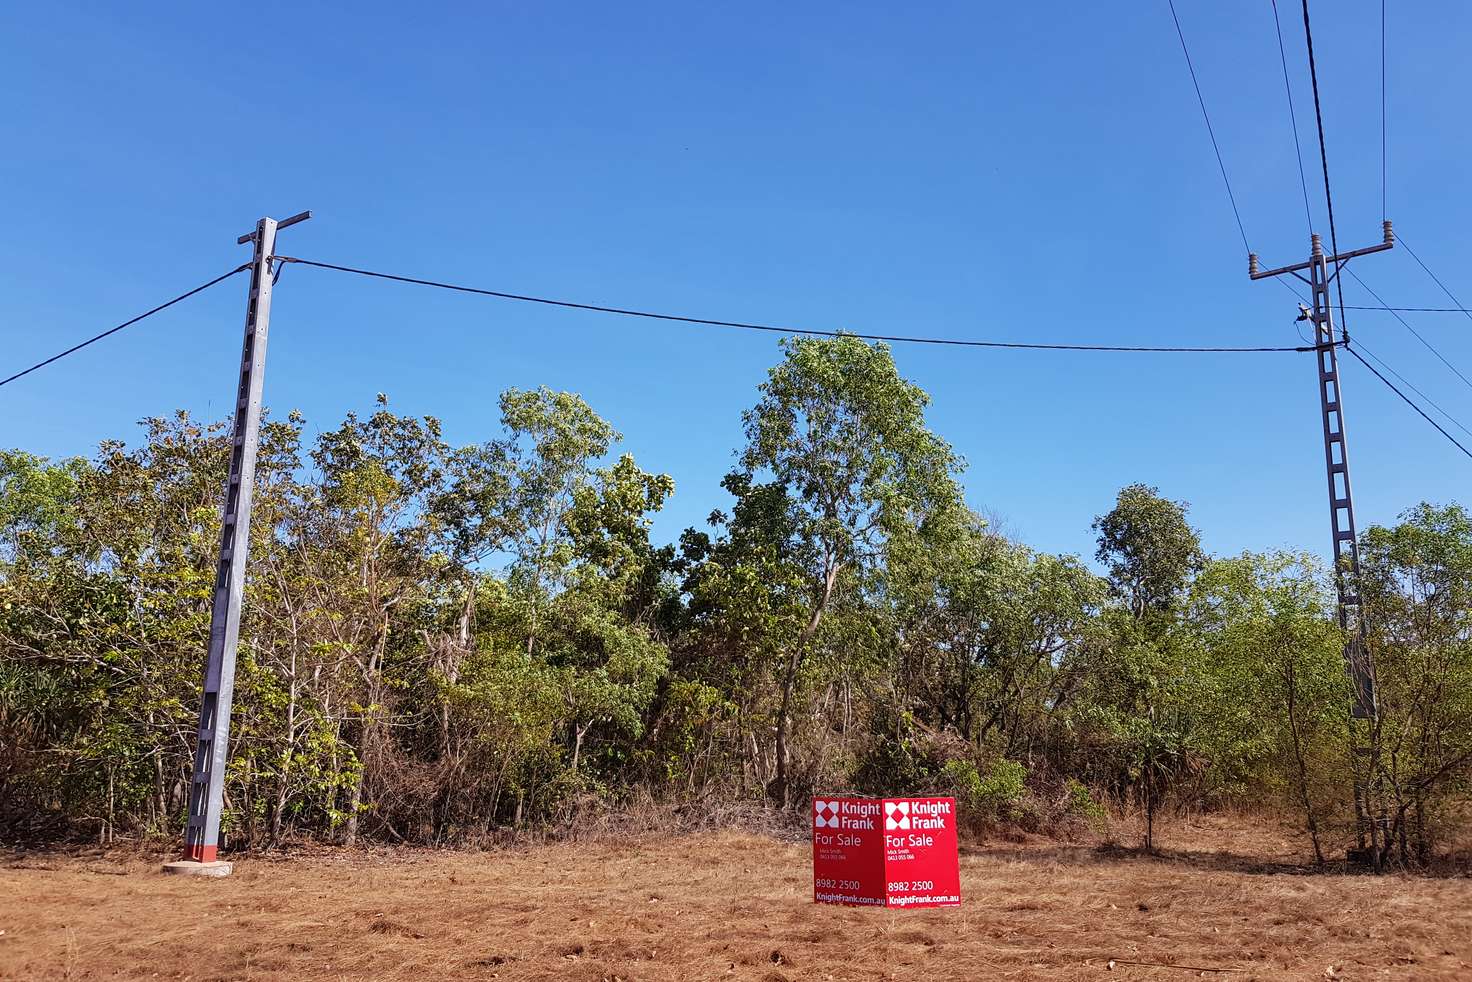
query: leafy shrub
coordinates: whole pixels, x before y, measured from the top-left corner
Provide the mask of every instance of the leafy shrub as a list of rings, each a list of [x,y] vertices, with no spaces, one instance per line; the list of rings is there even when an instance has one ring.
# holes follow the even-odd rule
[[[973,806],[981,796],[982,779],[974,762],[964,759],[954,759],[947,762],[942,769],[942,777],[946,786],[964,806]]]
[[[980,780],[978,789],[977,804],[982,810],[991,812],[1000,818],[1017,815],[1026,793],[1025,781],[1027,771],[1021,763],[1005,759],[998,759]]]
[[[973,761],[964,759],[951,759],[940,771],[946,786],[957,798],[961,806],[975,818],[983,820],[1014,820],[1020,817],[1026,809],[1027,790],[1025,784],[1026,768],[1018,762],[1002,759],[993,762],[984,774]]]
[[[1092,823],[1103,822],[1107,816],[1104,806],[1098,802],[1089,788],[1070,776],[1065,783],[1065,799],[1064,810],[1067,815],[1084,819]]]

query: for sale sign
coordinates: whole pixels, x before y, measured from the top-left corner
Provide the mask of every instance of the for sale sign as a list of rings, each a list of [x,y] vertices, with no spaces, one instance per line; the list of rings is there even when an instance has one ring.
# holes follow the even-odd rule
[[[883,818],[883,802],[873,799],[846,797],[815,799],[813,818],[814,896],[816,902],[862,905],[884,905],[886,901]]]
[[[951,798],[884,798],[826,797],[813,800],[814,898],[816,902],[901,907],[955,906],[960,904],[955,801]]]
[[[928,907],[960,905],[960,890],[955,800],[951,798],[884,799],[884,843],[887,905]]]

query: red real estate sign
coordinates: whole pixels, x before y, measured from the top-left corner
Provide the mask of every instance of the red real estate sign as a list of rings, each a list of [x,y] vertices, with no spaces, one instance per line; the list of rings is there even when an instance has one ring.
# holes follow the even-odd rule
[[[826,797],[813,799],[813,857],[815,902],[898,907],[958,906],[960,899],[955,800],[951,798],[889,798]]]

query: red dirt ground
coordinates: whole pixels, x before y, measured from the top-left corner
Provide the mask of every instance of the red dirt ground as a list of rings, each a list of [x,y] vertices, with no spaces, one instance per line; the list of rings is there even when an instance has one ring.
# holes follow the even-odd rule
[[[1098,979],[1472,979],[1472,879],[1350,875],[1298,868],[1292,841],[1221,820],[1200,820],[1165,831],[1163,856],[1044,842],[962,847],[963,907],[943,910],[878,910],[813,905],[808,845],[735,831],[473,853],[420,850],[326,851],[286,858],[244,857],[230,879],[164,877],[155,857],[135,853],[0,853],[0,979],[332,980],[349,979],[799,980]]]

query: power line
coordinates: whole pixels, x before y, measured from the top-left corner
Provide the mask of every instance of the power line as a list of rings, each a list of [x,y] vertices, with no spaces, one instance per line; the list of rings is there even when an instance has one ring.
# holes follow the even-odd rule
[[[1413,391],[1440,413],[1451,423],[1472,438],[1472,430],[1462,423],[1420,389],[1398,372],[1383,359],[1368,348],[1361,339],[1356,338],[1354,346],[1368,354],[1388,372]],[[1368,368],[1398,395],[1461,449],[1466,454],[1467,450],[1402,393],[1381,376],[1373,367],[1366,364]],[[1424,309],[1422,308],[1392,308],[1382,303],[1380,307],[1358,306],[1349,305],[1349,309],[1375,310],[1387,311],[1394,313],[1399,310]],[[1439,358],[1442,357],[1438,351],[1407,323],[1396,315],[1408,329]],[[1331,343],[1329,347],[1342,348],[1363,362],[1359,355],[1358,351],[1352,350],[1347,338],[1341,343]],[[1344,271],[1350,272],[1363,287],[1379,300],[1381,300],[1345,263],[1342,267]],[[1285,280],[1279,279],[1288,290],[1301,301],[1300,306],[1303,306],[1303,299],[1297,290]],[[1447,363],[1449,368],[1461,376],[1454,367]],[[1298,336],[1303,340],[1303,333],[1299,329]],[[1299,321],[1306,319],[1300,316]],[[1294,325],[1297,331],[1297,320]],[[1307,313],[1306,305],[1303,310]]]
[[[1445,313],[1459,313],[1472,316],[1472,312],[1463,307],[1422,307],[1377,305],[1379,306],[1357,305],[1346,305],[1346,309],[1382,311],[1398,312]],[[1396,237],[1399,241],[1399,233]]]
[[[1472,430],[1463,424],[1411,382],[1393,368],[1382,358],[1369,349],[1363,342],[1361,338],[1357,337],[1353,345],[1367,354],[1376,361],[1387,371],[1423,399],[1427,403],[1439,412],[1450,422],[1472,438]]]
[[[1302,7],[1306,41],[1321,158],[1328,219],[1331,236],[1332,255],[1338,256],[1337,240],[1328,167],[1326,146],[1310,21],[1308,0],[1302,0]],[[1341,314],[1340,325],[1342,338],[1348,338],[1347,323],[1343,298],[1342,277],[1336,277]],[[1336,274],[1341,268],[1341,263],[1335,262]]]
[[[1149,353],[1266,353],[1315,351],[1314,346],[1274,347],[1211,347],[1143,346],[1013,342],[873,334],[838,330],[825,330],[751,323],[654,312],[511,293],[340,265],[287,256],[273,256],[274,260],[386,280],[508,300],[625,316],[683,323],[796,335],[834,337],[853,337],[866,340],[950,346],[1007,349]]]
[[[1387,218],[1387,145],[1386,78],[1386,7],[1385,0],[1381,0],[1381,89],[1382,159],[1382,222]]]
[[[82,342],[10,376],[0,381],[1,387],[82,349],[203,291],[249,268],[251,264],[246,263],[218,277]]]
[[[1345,350],[1362,363],[1365,367],[1451,442],[1468,457],[1472,459],[1472,451],[1458,441],[1439,424],[1427,414],[1413,401],[1388,380],[1356,351],[1353,347],[1343,346]]]
[[[1251,252],[1245,230],[1225,167],[1220,149],[1217,141],[1183,33],[1173,0],[1168,0],[1173,19],[1187,64],[1219,166],[1245,250]]]
[[[1468,311],[1461,302],[1429,268],[1417,255],[1405,241],[1403,236],[1397,235],[1397,240],[1421,267],[1442,290],[1457,306],[1455,310],[1472,319],[1472,311]]]
[[[1400,313],[1384,305],[1382,300],[1382,308],[1390,313],[1424,346],[1430,351],[1450,370],[1470,388],[1472,388],[1472,381],[1458,369],[1435,347],[1408,323]],[[1349,267],[1345,265],[1344,269],[1367,291],[1378,301],[1382,298],[1371,288]]]
[[[1301,143],[1296,122],[1296,115],[1289,76],[1278,8],[1275,0],[1272,0],[1272,4],[1286,94],[1293,134],[1294,144],[1307,222],[1310,233],[1314,229],[1301,150]]]
[[[1472,317],[1472,310],[1461,306],[1453,307],[1405,306],[1394,306],[1382,303],[1375,305],[1343,305],[1344,309],[1352,309],[1360,311],[1403,312],[1432,313],[1458,313]],[[1274,279],[1279,282],[1303,303],[1309,302],[1291,283],[1281,279]],[[1399,232],[1396,233],[1397,242],[1403,242]]]

